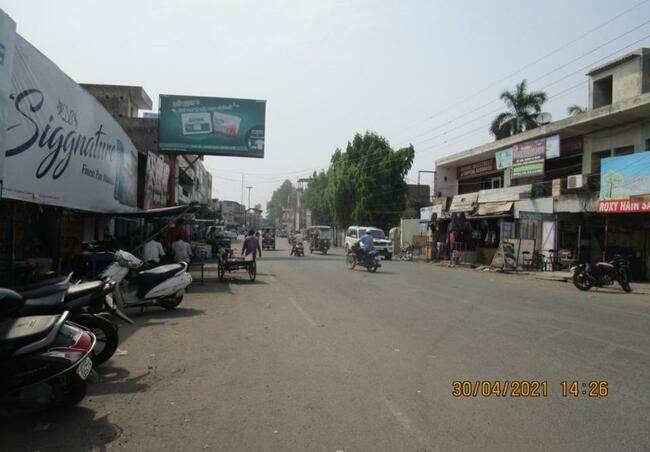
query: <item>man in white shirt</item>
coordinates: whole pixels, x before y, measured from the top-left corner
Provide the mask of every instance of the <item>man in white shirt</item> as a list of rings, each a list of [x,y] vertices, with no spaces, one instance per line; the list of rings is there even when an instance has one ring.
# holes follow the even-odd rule
[[[143,251],[142,256],[144,263],[150,263],[159,264],[161,257],[165,257],[165,252],[163,248],[161,243],[157,241],[152,239],[145,243],[143,247]]]
[[[175,263],[181,262],[185,262],[189,263],[191,259],[192,253],[190,244],[186,242],[179,237],[172,245],[172,250]]]

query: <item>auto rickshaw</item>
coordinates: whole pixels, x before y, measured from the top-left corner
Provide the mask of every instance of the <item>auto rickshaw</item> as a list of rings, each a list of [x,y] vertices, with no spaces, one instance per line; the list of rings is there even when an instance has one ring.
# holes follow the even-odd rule
[[[276,241],[275,228],[271,227],[262,227],[262,250],[276,250]]]
[[[332,237],[332,228],[328,226],[313,226],[308,229],[310,253],[317,251],[321,252],[321,253],[326,255],[331,245]]]

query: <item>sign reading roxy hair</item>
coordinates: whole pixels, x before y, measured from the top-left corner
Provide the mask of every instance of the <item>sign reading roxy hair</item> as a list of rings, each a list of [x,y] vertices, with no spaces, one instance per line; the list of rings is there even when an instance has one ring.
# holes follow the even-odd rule
[[[159,145],[160,151],[181,152],[196,154],[263,158],[265,147],[265,119],[266,101],[245,99],[171,95],[160,95]]]
[[[12,199],[98,212],[123,212],[137,208],[137,151],[127,135],[109,113],[89,94],[23,38],[16,34],[14,65],[7,116],[7,132],[5,142],[5,165],[4,196]]]

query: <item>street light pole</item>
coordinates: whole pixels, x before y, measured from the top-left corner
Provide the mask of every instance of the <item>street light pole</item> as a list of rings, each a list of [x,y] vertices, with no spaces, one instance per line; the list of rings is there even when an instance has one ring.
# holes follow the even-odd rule
[[[248,194],[248,205],[246,210],[247,214],[249,209],[250,209],[251,197],[251,191],[253,187],[254,186],[247,186]],[[245,222],[246,224],[246,221]],[[250,224],[249,225],[250,227]]]

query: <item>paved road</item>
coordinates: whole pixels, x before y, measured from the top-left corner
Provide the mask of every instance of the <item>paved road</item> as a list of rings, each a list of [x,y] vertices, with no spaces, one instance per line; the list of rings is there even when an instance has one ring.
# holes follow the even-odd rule
[[[80,407],[68,412],[1,421],[0,450],[97,449],[166,450],[309,451],[532,450],[637,450],[650,448],[650,297],[609,293],[582,293],[565,284],[459,269],[449,269],[422,263],[386,262],[377,274],[346,269],[340,252],[290,259],[285,241],[280,251],[267,253],[259,264],[258,282],[248,283],[244,274],[234,274],[228,283],[216,283],[213,271],[205,285],[195,284],[178,311],[168,312],[153,308],[135,316],[137,325],[121,327],[125,355],[116,357],[101,371],[101,380]],[[549,395],[541,398],[483,397],[456,398],[451,396],[453,380],[513,380],[518,379],[547,380]],[[561,397],[560,381],[607,380],[609,392],[607,398]]]

